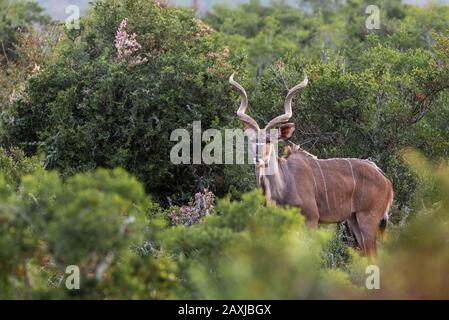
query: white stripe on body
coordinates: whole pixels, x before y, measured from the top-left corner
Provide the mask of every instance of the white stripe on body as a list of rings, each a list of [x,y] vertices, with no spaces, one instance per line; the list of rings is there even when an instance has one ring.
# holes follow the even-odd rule
[[[355,212],[354,211],[354,202],[353,202],[355,190],[356,188],[356,182],[355,178],[352,164],[350,160],[351,159],[343,159],[347,161],[350,167],[353,181],[353,188],[351,196],[351,213]]]
[[[316,160],[315,162],[317,163],[323,180],[325,193],[326,197],[326,201],[328,210],[330,211],[330,209],[328,195],[326,181],[320,164],[319,161]]]

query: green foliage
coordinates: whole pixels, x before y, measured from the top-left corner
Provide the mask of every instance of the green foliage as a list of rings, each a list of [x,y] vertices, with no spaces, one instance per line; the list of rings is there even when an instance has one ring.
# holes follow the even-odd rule
[[[159,8],[152,0],[124,1],[107,0],[97,2],[94,7],[82,21],[82,31],[68,31],[55,50],[57,54],[52,63],[42,71],[29,78],[23,96],[14,101],[2,114],[2,145],[20,145],[29,154],[36,153],[40,147],[46,153],[45,166],[51,169],[59,169],[66,175],[99,167],[115,168],[120,165],[137,176],[155,197],[185,193],[211,185],[216,190],[226,191],[227,186],[210,183],[222,175],[223,167],[211,172],[207,166],[174,166],[169,159],[170,147],[175,144],[169,140],[173,129],[184,128],[190,130],[192,121],[201,119],[204,128],[219,127],[232,122],[235,100],[230,96],[231,88],[224,85],[232,71],[240,69],[241,58],[227,51],[210,29],[186,10],[171,8]],[[118,27],[124,19],[128,19],[128,34],[136,33],[138,42],[142,47],[137,53],[148,61],[133,66],[125,59],[119,59],[114,44]]]
[[[187,10],[161,6],[150,0],[99,0],[82,20],[81,30],[65,30],[62,37],[57,29],[38,31],[29,30],[30,23],[47,21],[34,3],[0,1],[0,8],[7,8],[0,15],[0,40],[7,44],[8,68],[1,74],[0,177],[0,297],[7,298],[145,299],[204,298],[252,299],[337,298],[447,298],[447,253],[449,132],[448,128],[449,36],[447,26],[449,7],[435,4],[421,8],[396,1],[299,1],[298,7],[279,0],[265,6],[258,0],[230,8],[221,4],[204,17],[210,27]],[[353,239],[345,226],[323,227],[316,233],[308,230],[298,209],[266,206],[261,191],[246,192],[255,188],[253,166],[172,165],[169,158],[171,130],[190,127],[193,121],[201,120],[203,128],[223,129],[240,126],[236,119],[237,97],[226,81],[233,71],[249,93],[252,114],[261,125],[281,112],[286,91],[308,74],[309,86],[294,99],[295,136],[293,140],[320,157],[352,157],[373,159],[394,182],[396,204],[390,222],[390,241],[382,247],[380,261],[382,289],[373,293],[364,290],[366,260],[358,256]],[[81,290],[70,291],[65,288],[66,265],[79,265],[81,272]],[[366,5],[375,4],[381,8],[381,30],[366,30]],[[214,207],[212,193],[205,202],[192,194],[207,187],[224,198]],[[403,147],[413,147],[424,153],[424,157]],[[14,31],[18,25],[25,26],[20,34]]]
[[[352,248],[357,248],[357,244],[356,241],[352,235],[351,231],[346,223],[336,225],[335,230],[331,230],[332,236],[330,240],[326,244],[323,251],[323,256],[324,264],[327,268],[332,269],[346,268],[351,265],[354,255],[354,249]]]
[[[165,291],[175,279],[176,266],[167,257],[142,257],[132,252],[131,248],[140,246],[143,242],[146,221],[145,217],[151,205],[140,183],[120,168],[111,171],[100,169],[94,172],[76,175],[63,182],[57,173],[37,169],[35,174],[23,176],[17,193],[11,192],[2,177],[1,184],[0,226],[1,230],[0,244],[1,260],[0,268],[2,297],[7,298],[72,297],[85,298],[126,297],[131,298],[136,296],[154,298],[170,297],[172,293]],[[68,291],[64,282],[65,270],[68,265],[76,265],[81,269],[82,290]],[[124,283],[129,287],[129,291],[118,292]]]
[[[10,186],[14,190],[19,186],[20,180],[23,175],[33,174],[33,173],[41,168],[39,160],[37,157],[33,157],[29,158],[25,156],[24,152],[20,149],[14,148],[7,150],[0,148],[0,171],[5,181],[5,184]]]
[[[137,181],[120,169],[112,170],[100,169],[92,173],[78,174],[63,182],[57,173],[38,169],[31,175],[24,176],[18,189],[14,192],[0,177],[0,293],[3,298],[25,298],[158,299],[162,298],[227,299],[245,298],[259,299],[336,298],[348,297],[369,298],[387,297],[392,298],[447,298],[445,275],[447,262],[447,208],[445,201],[449,176],[447,165],[435,168],[420,155],[407,151],[404,158],[430,190],[424,193],[424,206],[383,250],[380,262],[382,289],[373,293],[364,290],[366,261],[350,248],[343,227],[335,233],[330,229],[315,231],[307,229],[298,209],[267,206],[260,190],[243,195],[241,201],[220,200],[214,211],[198,223],[187,227],[181,225],[169,226],[163,212],[153,206]],[[81,290],[69,291],[64,286],[64,269],[69,264],[79,265],[81,272]],[[426,257],[418,269],[414,262],[418,258]]]
[[[327,296],[324,287],[345,290],[353,286],[349,278],[343,276],[345,281],[334,281],[323,268],[322,252],[331,234],[324,231],[314,232],[306,229],[303,218],[296,209],[268,207],[264,205],[264,199],[260,190],[243,195],[240,202],[231,202],[227,199],[220,201],[217,207],[217,214],[210,216],[202,223],[186,228],[180,226],[167,229],[159,233],[158,240],[164,251],[177,258],[181,266],[180,279],[187,284],[187,289],[180,295],[189,298],[225,299],[249,299],[312,298]],[[339,270],[334,275],[341,274]]]
[[[233,9],[225,5],[219,5],[215,6],[213,11],[207,14],[205,18],[211,25],[223,34],[224,41],[234,48],[245,51],[251,65],[251,73],[255,75],[261,75],[264,70],[273,62],[287,53],[296,54],[307,54],[309,51],[308,45],[316,32],[314,22],[314,17],[311,17],[284,2],[274,2],[269,7],[263,6],[260,0],[253,0],[246,4],[242,4]]]

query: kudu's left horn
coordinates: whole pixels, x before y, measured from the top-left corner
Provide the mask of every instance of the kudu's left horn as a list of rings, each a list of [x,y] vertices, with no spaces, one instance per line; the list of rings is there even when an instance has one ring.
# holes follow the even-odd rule
[[[247,94],[243,87],[238,83],[234,80],[234,74],[233,73],[229,79],[229,82],[232,86],[238,90],[241,97],[241,104],[237,112],[237,116],[239,117],[241,121],[259,131],[259,127],[256,121],[248,115],[247,116],[246,111],[248,107],[248,99]]]

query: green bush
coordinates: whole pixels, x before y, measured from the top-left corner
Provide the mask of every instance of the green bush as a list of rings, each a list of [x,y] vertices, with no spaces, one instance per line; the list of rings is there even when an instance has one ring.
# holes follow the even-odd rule
[[[145,231],[146,219],[151,203],[139,182],[121,169],[111,170],[100,169],[92,173],[78,174],[63,182],[56,172],[47,172],[42,169],[33,174],[23,176],[19,189],[15,193],[1,178],[0,226],[1,230],[0,241],[1,260],[0,265],[0,293],[3,298],[59,298],[70,297],[77,298],[136,297],[161,298],[174,296],[166,289],[176,282],[176,266],[168,257],[139,256],[135,251],[143,242]],[[63,280],[68,265],[77,265],[81,273],[81,290],[67,291]],[[126,282],[129,291],[120,292]]]
[[[144,183],[146,190],[164,205],[185,202],[196,191],[208,187],[220,196],[230,193],[236,198],[255,187],[252,169],[246,166],[173,165],[168,157],[171,148],[170,133],[177,128],[191,129],[192,121],[201,120],[203,129],[212,128],[222,129],[240,125],[235,116],[237,101],[226,79],[234,71],[238,71],[238,79],[248,89],[253,115],[261,123],[279,114],[286,91],[301,79],[304,72],[310,74],[310,86],[295,100],[296,141],[320,157],[348,157],[369,158],[375,161],[393,181],[399,205],[408,206],[416,184],[415,178],[399,160],[398,153],[402,147],[411,145],[424,151],[434,159],[447,156],[449,136],[444,119],[448,112],[447,103],[447,32],[441,23],[448,15],[446,7],[432,6],[426,9],[414,9],[394,1],[390,4],[380,1],[383,6],[381,31],[368,32],[360,21],[360,9],[366,7],[364,1],[352,1],[329,11],[323,2],[325,15],[321,15],[317,7],[307,14],[284,4],[277,3],[267,7],[256,1],[231,9],[220,6],[205,17],[218,31],[213,30],[184,9],[160,7],[151,0],[127,1],[104,0],[96,3],[81,23],[82,30],[68,30],[56,47],[53,56],[43,70],[29,77],[21,94],[7,103],[1,117],[0,142],[4,147],[19,146],[29,155],[44,151],[46,168],[60,170],[66,176],[100,167],[123,167]],[[124,22],[123,29],[133,44],[128,53],[116,46],[117,31]],[[330,36],[329,51],[323,51],[319,44],[324,35]],[[423,31],[428,41],[411,43]],[[304,44],[306,53],[298,50],[297,41]],[[248,53],[249,67],[239,52]],[[417,21],[426,21],[426,28],[417,26]],[[260,69],[255,78],[253,68]],[[402,32],[410,28],[412,34]],[[272,39],[269,44],[262,39]]]
[[[42,70],[51,59],[54,47],[63,29],[54,25],[46,25],[36,29],[31,28],[21,31],[17,31],[15,37],[14,51],[17,57],[15,60],[7,59],[4,64],[4,68],[0,74],[0,86],[2,89],[0,92],[0,110],[3,111],[5,107],[24,94],[25,82],[29,76]],[[2,63],[2,57],[0,54],[0,66]]]
[[[188,227],[178,226],[159,231],[155,241],[165,253],[174,257],[180,263],[179,280],[184,284],[178,296],[186,298],[215,299],[283,299],[330,297],[334,294],[331,289],[348,290],[356,286],[346,274],[336,269],[331,271],[326,269],[323,258],[331,233],[324,230],[316,232],[307,229],[303,219],[297,208],[285,208],[267,207],[260,190],[243,195],[241,202],[232,202],[227,199],[219,201],[215,214],[208,216],[202,223]]]
[[[36,157],[26,157],[23,151],[18,148],[14,148],[7,150],[0,148],[0,172],[3,176],[6,184],[10,186],[14,190],[19,186],[21,177],[25,175],[32,174],[41,169],[42,169],[39,159]]]
[[[118,166],[123,167],[143,181],[147,190],[160,200],[169,194],[181,196],[209,186],[226,194],[228,187],[219,183],[224,167],[219,167],[212,171],[207,166],[173,165],[170,161],[170,150],[174,143],[170,141],[170,134],[174,129],[183,128],[190,130],[193,121],[201,120],[203,128],[220,128],[232,121],[237,103],[226,80],[232,72],[241,70],[242,58],[224,47],[212,29],[196,18],[188,10],[173,8],[161,8],[151,0],[126,1],[106,0],[97,2],[81,22],[82,30],[69,30],[55,49],[55,58],[41,71],[28,78],[24,94],[7,107],[2,114],[1,142],[5,146],[21,146],[29,156],[41,150],[46,153],[45,164],[48,169],[58,169],[66,175],[101,167],[114,168]],[[128,23],[124,29],[130,38],[135,32],[135,51],[129,56],[120,56],[119,51],[115,46],[118,28],[126,18]],[[137,57],[143,60],[136,64]]]
[[[38,168],[30,175],[23,176],[19,188],[13,189],[0,176],[0,297],[6,298],[145,299],[172,299],[176,298],[205,299],[241,299],[354,298],[417,298],[447,298],[445,276],[447,261],[447,207],[445,199],[448,175],[447,164],[435,168],[420,155],[407,151],[404,158],[424,184],[422,208],[402,230],[396,230],[394,236],[380,252],[381,290],[368,291],[364,289],[366,260],[359,258],[357,253],[347,247],[348,243],[344,229],[321,228],[318,232],[307,229],[298,209],[267,206],[260,190],[242,195],[241,201],[220,200],[212,211],[194,224],[170,226],[166,215],[171,213],[155,206],[146,195],[141,184],[122,169],[110,170],[100,169],[90,173],[78,174],[63,181],[58,174]],[[78,265],[81,272],[81,290],[67,290],[64,282],[66,265]],[[412,262],[426,256],[419,268]],[[400,267],[403,272],[399,276],[396,270]]]
[[[24,32],[20,37],[12,31],[15,24],[0,18],[0,40],[7,38],[10,62],[1,78],[0,166],[0,298],[148,299],[201,298],[253,299],[336,298],[447,298],[447,211],[449,139],[448,120],[449,44],[447,25],[449,6],[434,5],[420,8],[395,1],[301,1],[299,6],[310,5],[310,11],[301,11],[280,1],[267,6],[256,0],[231,9],[220,5],[204,18],[217,32],[187,10],[162,6],[151,0],[100,0],[81,21],[82,30],[66,30],[59,40],[59,32]],[[171,130],[181,128],[191,129],[192,121],[201,120],[203,129],[241,126],[234,115],[239,101],[226,80],[233,71],[249,93],[251,113],[261,124],[281,113],[286,91],[308,74],[310,83],[294,100],[295,142],[322,158],[335,157],[368,158],[375,161],[393,181],[397,200],[390,221],[390,240],[380,249],[381,290],[364,291],[366,260],[357,255],[354,241],[343,226],[321,228],[317,233],[307,229],[298,209],[266,206],[261,191],[246,192],[255,188],[253,166],[172,165],[169,159]],[[381,5],[381,29],[369,31],[364,26],[366,4]],[[69,291],[64,284],[66,265],[79,265],[81,273],[81,290]],[[192,194],[208,186],[217,196],[230,195],[213,206],[213,193]],[[423,152],[428,160],[416,153],[401,151],[409,145]],[[34,8],[27,25],[41,15]],[[43,34],[53,35],[43,41]]]
[[[257,191],[244,195],[239,203],[221,199],[217,208],[189,228],[182,225],[169,227],[165,218],[146,196],[141,184],[121,169],[111,171],[100,169],[90,173],[78,174],[63,181],[56,172],[48,172],[40,168],[30,175],[23,176],[17,192],[0,180],[0,249],[2,259],[0,264],[1,296],[5,298],[63,298],[102,299],[126,298],[130,299],[247,297],[258,298],[280,298],[319,297],[330,288],[348,290],[354,286],[349,277],[339,270],[326,271],[323,260],[324,248],[331,234],[325,231],[315,233],[306,229],[303,218],[296,209],[265,207],[262,193]],[[79,266],[81,273],[81,290],[68,290],[65,286],[65,268],[69,265]]]

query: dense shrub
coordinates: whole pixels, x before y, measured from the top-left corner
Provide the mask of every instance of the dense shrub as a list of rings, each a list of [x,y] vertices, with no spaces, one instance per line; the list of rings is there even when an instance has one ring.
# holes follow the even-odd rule
[[[402,230],[397,231],[380,252],[381,290],[364,291],[366,261],[340,240],[345,237],[343,229],[336,234],[329,228],[313,231],[307,229],[298,209],[266,206],[262,193],[257,191],[243,195],[241,201],[220,200],[215,208],[201,220],[189,226],[182,225],[170,226],[167,220],[170,211],[155,208],[144,192],[141,184],[122,170],[99,170],[86,174],[78,174],[63,182],[56,172],[49,172],[37,167],[33,174],[23,176],[19,188],[15,191],[0,177],[0,294],[2,298],[91,298],[95,299],[136,298],[158,299],[163,298],[249,298],[253,299],[362,297],[367,298],[447,298],[445,275],[447,262],[447,208],[446,201],[448,173],[446,164],[435,168],[416,153],[407,152],[405,158],[425,184],[423,207]],[[68,290],[65,286],[65,268],[70,264],[79,266],[81,273],[81,290]],[[415,262],[419,258],[426,257],[417,269]]]
[[[226,82],[231,72],[240,70],[241,59],[222,45],[210,28],[186,10],[160,7],[151,0],[126,1],[106,0],[97,2],[81,23],[82,29],[68,31],[55,50],[57,54],[49,65],[28,79],[24,92],[2,113],[2,144],[6,146],[20,146],[30,155],[41,149],[46,152],[45,165],[50,169],[60,169],[65,175],[100,167],[112,168],[122,166],[138,177],[155,197],[177,194],[182,195],[211,185],[216,190],[227,192],[228,186],[220,185],[223,167],[211,171],[209,167],[188,165],[178,166],[171,164],[169,154],[171,146],[170,135],[174,129],[183,128],[190,130],[193,121],[201,120],[203,128],[220,127],[230,123],[236,103]]]
[[[33,175],[24,175],[18,191],[13,191],[1,180],[0,197],[0,277],[2,298],[172,298],[257,297],[276,298],[315,297],[327,294],[324,289],[335,288],[348,289],[354,286],[347,274],[334,270],[331,274],[323,268],[323,247],[329,237],[329,232],[323,231],[317,233],[307,230],[298,209],[286,209],[264,206],[264,200],[260,191],[244,195],[241,202],[220,201],[217,208],[194,225],[169,226],[165,216],[149,214],[152,205],[138,182],[122,170],[100,170],[87,174],[78,174],[64,181],[54,172],[37,169]],[[68,290],[65,286],[65,269],[70,264],[81,268],[80,290]],[[145,216],[150,217],[148,229],[144,230]]]
[[[23,176],[19,189],[14,193],[1,177],[0,244],[0,295],[4,298],[55,298],[72,297],[85,298],[144,297],[153,298],[172,297],[173,293],[166,290],[175,280],[176,267],[167,257],[139,256],[132,249],[140,246],[143,242],[146,221],[145,217],[151,204],[139,182],[121,169],[110,171],[100,169],[92,173],[76,175],[63,182],[57,173],[37,169],[34,174]],[[81,277],[81,289],[72,291],[66,289],[64,280],[66,268],[69,264],[79,266]]]
[[[241,202],[232,202],[227,199],[218,202],[216,213],[205,218],[203,222],[189,227],[179,226],[158,231],[154,244],[158,243],[161,249],[177,259],[180,266],[179,280],[184,284],[184,289],[179,295],[190,298],[227,299],[245,298],[256,299],[304,298],[332,297],[336,288],[344,290],[355,287],[348,275],[335,269],[331,272],[326,269],[323,258],[326,254],[325,247],[330,238],[331,233],[325,230],[314,232],[307,229],[298,209],[277,208],[264,206],[264,198],[260,190],[243,195]],[[352,259],[348,258],[348,264]]]
[[[447,298],[448,186],[449,115],[448,100],[449,66],[448,7],[435,5],[419,8],[394,1],[372,1],[381,6],[381,30],[367,31],[364,25],[366,0],[303,2],[310,9],[301,11],[280,1],[264,7],[258,0],[231,9],[220,5],[205,18],[211,27],[187,10],[171,8],[151,0],[99,0],[81,23],[82,30],[66,30],[61,38],[58,29],[13,33],[14,56],[1,76],[0,177],[0,298],[92,298],[97,299],[234,298]],[[283,99],[288,89],[308,74],[311,82],[294,100],[295,141],[319,157],[356,157],[374,159],[393,181],[397,199],[388,240],[380,249],[381,290],[364,291],[366,260],[358,256],[355,243],[344,225],[335,227],[323,226],[316,233],[306,229],[298,208],[266,206],[261,191],[243,192],[254,188],[254,166],[172,165],[169,160],[171,130],[190,127],[193,120],[201,120],[203,127],[223,129],[241,125],[234,117],[238,101],[226,80],[233,70],[250,95],[251,113],[262,124],[282,112]],[[81,290],[70,291],[64,287],[65,267],[74,264],[81,268]],[[207,187],[218,195],[231,194],[215,205],[212,191],[194,193]],[[414,152],[402,151],[406,145],[421,150],[427,159]],[[248,67],[238,50],[248,53]],[[11,36],[11,22],[5,35]],[[151,202],[149,192],[159,203]]]
[[[214,203],[215,197],[213,193],[206,189],[202,192],[195,193],[194,199],[193,197],[188,204],[180,207],[173,207],[169,209],[168,217],[172,225],[180,225],[189,226],[198,223],[202,221],[204,217],[208,216],[212,211],[214,207]]]
[[[398,49],[430,48],[432,41],[432,32],[445,32],[447,28],[447,21],[449,14],[449,6],[429,2],[426,6],[409,5],[400,0],[305,1],[292,2],[276,1],[268,3],[258,0],[253,0],[232,7],[222,4],[215,5],[213,10],[205,15],[205,20],[221,33],[230,46],[240,48],[247,52],[252,76],[261,76],[276,60],[287,55],[307,57],[319,57],[324,61],[336,54],[343,53],[351,57],[357,57],[367,40],[367,35],[376,34],[384,42]],[[365,25],[368,15],[365,8],[375,4],[380,10],[380,29],[368,30]]]
[[[241,48],[246,51],[250,64],[250,71],[253,76],[262,75],[265,69],[269,67],[274,61],[288,53],[305,55],[316,53],[313,47],[314,38],[321,32],[316,27],[316,17],[308,15],[303,11],[298,10],[296,6],[292,6],[284,2],[273,1],[268,7],[258,0],[253,0],[232,8],[224,4],[216,5],[212,11],[206,14],[205,19],[222,34],[226,42],[233,48]]]

